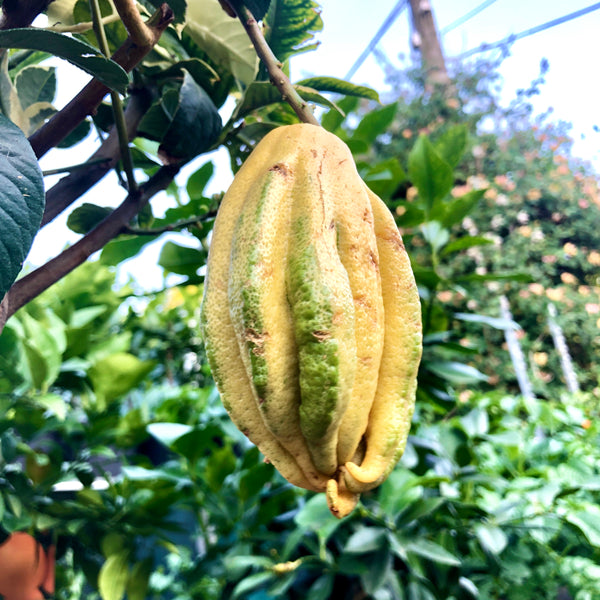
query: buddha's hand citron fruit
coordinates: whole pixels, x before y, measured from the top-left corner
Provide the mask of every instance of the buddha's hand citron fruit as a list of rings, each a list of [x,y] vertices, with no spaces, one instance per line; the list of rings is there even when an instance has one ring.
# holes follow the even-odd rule
[[[201,319],[208,360],[224,404],[233,421],[290,483],[310,490],[325,492],[330,511],[340,518],[350,513],[363,492],[382,483],[404,451],[412,417],[422,344],[420,302],[410,263],[394,219],[385,205],[361,180],[348,147],[337,136],[309,123],[276,128],[263,138],[237,173],[218,210],[209,253]]]

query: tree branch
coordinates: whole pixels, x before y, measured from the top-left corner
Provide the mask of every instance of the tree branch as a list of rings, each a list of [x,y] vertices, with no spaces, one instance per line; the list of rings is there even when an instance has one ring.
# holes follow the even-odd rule
[[[41,226],[42,227],[50,222],[105,176],[108,172],[116,167],[120,157],[119,142],[118,135],[114,126],[107,137],[96,152],[88,159],[88,165],[84,168],[79,169],[62,178],[51,188],[46,193],[46,204]],[[139,122],[151,104],[151,98],[148,92],[142,88],[133,88],[131,95],[125,111],[125,117],[128,137],[131,141],[135,136]]]
[[[63,139],[87,116],[94,113],[104,96],[109,92],[108,88],[94,78],[60,111],[55,114],[49,121],[30,136],[29,141],[38,159]],[[147,27],[153,34],[152,43],[144,46],[139,46],[129,38],[115,53],[112,58],[116,62],[126,71],[131,71],[146,55],[158,41],[162,33],[173,20],[174,16],[172,11],[167,4],[162,4],[155,14],[148,20]]]
[[[216,210],[214,211],[210,211],[201,216],[183,220],[160,227],[156,228],[140,228],[127,226],[123,228],[123,233],[138,235],[152,236],[175,231],[193,225],[198,225],[216,216],[217,212]]]
[[[4,298],[0,306],[0,333],[8,317],[9,319],[16,311],[84,262],[95,252],[99,250],[109,241],[118,235],[129,222],[154,195],[168,186],[179,171],[179,165],[167,165],[163,167],[134,193],[129,194],[118,207],[90,232],[60,254],[29,274],[16,281]]]
[[[129,37],[136,45],[143,46],[152,46],[155,44],[153,31],[142,19],[135,0],[114,0],[115,7],[127,31]]]
[[[282,70],[280,63],[267,43],[255,18],[242,1],[238,0],[230,4],[237,13],[238,17],[251,41],[259,57],[265,65],[269,74],[271,81],[280,92],[283,98],[289,104],[301,121],[316,125],[320,124],[308,106],[307,102],[302,99]]]
[[[2,13],[0,17],[0,29],[4,30],[7,29],[29,27],[36,17],[45,10],[52,0],[4,0],[2,3]]]

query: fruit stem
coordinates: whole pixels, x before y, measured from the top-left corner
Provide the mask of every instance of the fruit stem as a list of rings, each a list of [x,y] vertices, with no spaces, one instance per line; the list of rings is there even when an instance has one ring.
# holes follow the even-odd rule
[[[257,54],[266,67],[272,84],[278,89],[282,96],[288,103],[302,122],[318,125],[320,124],[309,107],[306,101],[302,99],[282,69],[282,64],[278,60],[269,46],[256,20],[250,11],[241,0],[236,0],[228,4],[234,9],[253,45]]]

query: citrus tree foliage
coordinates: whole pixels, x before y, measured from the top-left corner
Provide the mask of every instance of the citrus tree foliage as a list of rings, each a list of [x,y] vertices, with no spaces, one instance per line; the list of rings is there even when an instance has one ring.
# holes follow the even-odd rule
[[[538,91],[548,64],[542,61],[540,76],[507,107],[500,106],[497,96],[498,77],[492,64],[474,64],[456,74],[457,96],[449,98],[441,94],[423,97],[418,73],[409,79],[400,77],[403,92],[388,139],[375,150],[382,157],[407,155],[419,133],[427,133],[442,152],[448,145],[448,132],[459,123],[465,128],[467,150],[456,167],[456,175],[449,198],[480,192],[484,197],[449,232],[441,253],[456,244],[471,245],[473,237],[482,241],[442,268],[444,280],[435,293],[445,306],[441,319],[453,319],[452,327],[463,344],[478,349],[472,364],[491,378],[488,383],[518,391],[501,330],[467,326],[455,315],[472,311],[493,319],[500,316],[499,295],[507,295],[514,318],[521,328],[518,335],[527,360],[535,392],[549,395],[565,388],[564,374],[548,328],[548,305],[553,303],[558,313],[557,320],[564,333],[580,385],[598,395],[600,352],[600,290],[598,276],[600,249],[595,229],[600,215],[599,180],[590,166],[573,155],[568,124],[551,122],[549,114],[533,118],[528,99]],[[428,232],[418,229],[420,218],[417,209],[420,191],[411,177],[392,193],[406,226],[416,225],[411,241],[414,259],[427,263],[429,251],[420,253],[418,247],[426,247]]]
[[[177,2],[157,45],[133,67],[124,118],[136,131],[131,147],[132,169],[146,203],[133,204],[124,190],[126,222],[117,221],[114,209],[86,202],[70,212],[67,226],[81,234],[84,249],[101,240],[99,257],[82,265],[24,305],[6,323],[0,337],[0,535],[19,530],[45,532],[57,544],[57,598],[146,599],[366,598],[411,600],[556,598],[559,593],[591,600],[600,584],[600,437],[597,402],[592,392],[569,396],[553,391],[550,400],[524,400],[512,393],[507,354],[501,347],[503,329],[515,325],[497,318],[494,301],[500,289],[508,295],[538,362],[546,351],[544,322],[526,315],[534,300],[573,301],[574,320],[583,286],[595,300],[593,229],[579,225],[580,209],[595,209],[594,179],[550,146],[549,132],[533,128],[523,103],[512,107],[518,127],[507,136],[478,134],[475,124],[496,105],[477,78],[465,77],[472,95],[455,98],[401,94],[390,103],[360,104],[378,99],[373,90],[318,76],[294,82],[302,96],[327,108],[321,123],[349,143],[364,181],[395,211],[413,262],[423,304],[425,345],[414,425],[404,458],[382,487],[365,494],[356,512],[340,522],[330,515],[323,497],[288,485],[234,426],[222,407],[205,360],[197,322],[211,225],[221,196],[204,192],[215,168],[202,154],[224,144],[236,170],[266,130],[298,119],[268,81],[241,27],[213,0]],[[41,125],[54,111],[55,75],[25,27],[4,57],[1,92],[4,117],[32,129],[15,136],[21,149],[27,134],[36,155],[51,136]],[[264,35],[282,60],[312,46],[322,23],[311,0],[248,2],[257,15],[264,11]],[[156,239],[161,242],[160,266],[181,283],[159,292],[144,292],[135,284],[116,286],[116,267]],[[76,38],[87,50],[52,37],[54,54],[75,63],[81,59],[106,85],[122,92],[122,69],[87,47],[96,42],[89,29],[79,27]],[[10,198],[31,225],[2,276],[9,286],[38,226],[41,201],[21,193]],[[112,168],[125,168],[103,146],[81,175],[67,175],[68,188],[81,193]],[[54,0],[48,16],[66,28],[92,20],[88,2]],[[87,124],[76,126],[62,144],[76,144],[92,126],[104,137],[114,120],[108,104],[101,104]],[[108,46],[112,52],[125,41],[126,31],[110,4],[101,2]],[[557,244],[544,249],[533,268],[523,262],[537,227]],[[42,225],[76,200],[48,189]],[[178,168],[200,155],[185,183],[172,182]],[[36,159],[23,150],[26,171],[36,183]],[[167,187],[168,208],[158,207],[153,192]],[[544,217],[545,206],[562,215],[552,228]],[[175,229],[186,233],[185,246],[166,237]],[[490,224],[500,205],[507,222]],[[593,357],[572,351],[581,366]],[[19,293],[29,285],[30,275],[17,281]],[[573,330],[585,335],[583,321],[573,321]],[[523,148],[539,151],[529,162]],[[148,15],[158,3],[142,2]]]

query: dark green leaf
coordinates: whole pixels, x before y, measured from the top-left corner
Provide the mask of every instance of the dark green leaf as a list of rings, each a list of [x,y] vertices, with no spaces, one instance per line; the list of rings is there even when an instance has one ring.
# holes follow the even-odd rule
[[[21,70],[15,80],[15,84],[21,105],[24,110],[37,103],[49,103],[53,102],[56,92],[56,76],[54,67],[30,66]]]
[[[454,179],[452,169],[446,161],[442,159],[426,136],[420,136],[409,155],[408,164],[408,175],[413,184],[418,188],[419,196],[427,212],[431,211],[437,202],[441,201],[452,189]]]
[[[84,203],[69,214],[67,221],[67,226],[74,232],[82,234],[86,234],[95,227],[109,215],[114,210],[109,207],[103,207],[89,203]]]
[[[296,82],[295,85],[312,88],[321,92],[329,92],[347,96],[353,96],[373,100],[379,102],[379,96],[377,92],[371,88],[364,86],[360,86],[344,80],[332,77],[311,77]]]
[[[234,589],[231,598],[233,600],[240,598],[247,598],[248,593],[260,587],[263,587],[274,580],[276,576],[271,572],[262,572],[250,575],[239,582]]]
[[[32,28],[18,28],[0,31],[0,47],[28,49],[45,51],[65,60],[87,72],[109,88],[124,94],[129,82],[127,73],[115,62],[102,56],[99,50],[88,44],[72,37],[48,30]]]
[[[362,118],[352,136],[352,140],[360,140],[372,146],[378,136],[386,132],[393,121],[397,112],[397,104],[393,103],[369,112]]]
[[[32,149],[21,130],[0,114],[0,298],[2,298],[18,275],[40,225],[45,203],[44,185],[40,168]]]
[[[171,159],[189,159],[208,150],[219,136],[222,125],[220,116],[214,104],[206,93],[186,71],[180,88],[168,90],[148,111],[141,121],[138,130],[141,135],[160,142],[160,152]]]
[[[311,586],[306,597],[312,600],[329,600],[331,597],[331,593],[333,589],[334,581],[333,575],[329,574],[324,574],[317,578]]]

